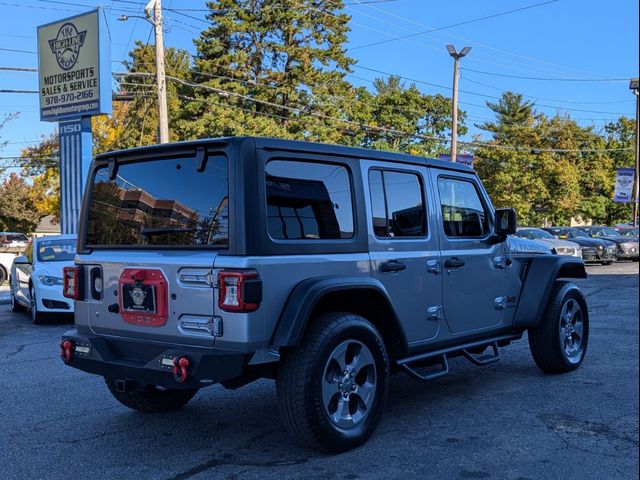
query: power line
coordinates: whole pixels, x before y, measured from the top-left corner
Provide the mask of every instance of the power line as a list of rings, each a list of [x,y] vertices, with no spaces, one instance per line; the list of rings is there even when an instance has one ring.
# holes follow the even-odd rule
[[[522,76],[477,70],[468,68],[462,68],[462,70],[486,75],[521,79],[545,81],[556,81],[579,82],[606,82],[615,83],[628,82],[629,78],[579,78],[557,77],[556,78],[550,77],[542,77]]]
[[[552,67],[554,72],[559,69],[566,70],[571,70],[601,76],[605,74],[597,73],[582,69],[568,66],[565,64],[560,64],[524,55],[474,40],[449,32],[443,32],[444,35],[461,40],[468,43],[511,56]],[[396,19],[402,20],[407,23],[430,29],[435,27],[419,22],[412,18],[405,17],[383,9],[370,5],[362,5],[367,9],[375,11]],[[477,59],[478,55],[483,55],[477,51],[473,59]],[[526,64],[528,71],[532,70],[530,64]],[[522,63],[515,60],[506,60]],[[355,10],[360,13],[360,10]]]
[[[264,100],[253,98],[246,95],[234,92],[230,92],[222,89],[201,84],[194,83],[187,80],[171,76],[167,76],[167,80],[173,81],[194,88],[201,88],[205,90],[211,91],[223,97],[234,97],[269,106],[279,109],[283,109],[297,113],[303,116],[312,116],[327,120],[339,122],[354,126],[366,132],[380,132],[387,133],[398,136],[405,136],[427,140],[433,140],[445,143],[450,143],[450,139],[429,135],[417,134],[379,126],[365,124],[354,121],[331,116],[315,112],[306,112],[303,107],[297,107],[287,106]],[[518,151],[542,153],[546,152],[555,153],[588,153],[633,150],[633,148],[597,149],[565,149],[541,148],[517,146],[501,145],[484,142],[472,141],[466,142],[461,140],[459,144],[478,147],[480,146]],[[155,74],[147,72],[133,72],[127,75],[131,76],[149,77]],[[275,114],[269,114],[273,116],[291,120],[290,118]],[[255,114],[260,112],[250,111]],[[232,108],[234,106],[226,105]]]
[[[7,48],[3,47],[0,47],[0,50],[5,51],[18,53],[35,54],[37,55],[37,52],[24,50]],[[0,4],[2,4],[1,1]]]
[[[0,89],[0,93],[22,94],[36,94],[40,92],[33,90],[18,90],[4,89]]]
[[[447,29],[472,23],[474,23],[493,18],[506,15],[517,12],[530,9],[557,2],[558,0],[547,0],[547,1],[519,8],[473,19],[427,30],[397,37],[391,39],[378,41],[350,48],[352,50],[370,47],[395,41],[414,37]]]
[[[31,72],[35,72],[39,71],[35,68],[27,67],[12,67],[0,66],[0,71],[16,71]]]
[[[527,95],[523,94],[523,96],[535,100],[551,101],[553,102],[574,104],[587,105],[619,104],[626,103],[630,103],[635,101],[631,99],[609,101],[573,101],[557,99],[553,99],[547,98],[531,95]],[[463,77],[466,81],[493,89],[504,93],[505,90],[470,78],[463,75]]]

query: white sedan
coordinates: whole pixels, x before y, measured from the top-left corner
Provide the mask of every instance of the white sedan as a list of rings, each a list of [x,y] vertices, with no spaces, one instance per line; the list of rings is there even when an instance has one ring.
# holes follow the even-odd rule
[[[10,292],[12,310],[16,312],[30,309],[33,323],[43,323],[47,314],[72,314],[74,310],[73,302],[63,296],[63,284],[62,275],[63,267],[73,266],[76,248],[76,235],[63,235],[37,238],[28,245],[24,255],[15,258],[11,268]]]

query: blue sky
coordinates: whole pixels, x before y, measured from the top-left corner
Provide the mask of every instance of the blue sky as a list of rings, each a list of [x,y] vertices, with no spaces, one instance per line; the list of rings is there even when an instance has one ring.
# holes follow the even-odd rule
[[[452,61],[445,48],[451,42],[459,49],[468,45],[473,49],[462,61],[460,106],[469,113],[468,125],[493,118],[484,102],[494,100],[503,90],[513,90],[524,94],[536,102],[538,109],[550,115],[557,113],[569,114],[583,125],[599,127],[623,114],[632,117],[635,113],[635,100],[628,87],[628,78],[638,76],[638,2],[634,0],[558,0],[516,12],[405,39],[362,48],[366,44],[463,22],[542,3],[546,0],[514,0],[437,2],[428,0],[348,0],[346,12],[352,16],[348,53],[359,62],[349,80],[356,85],[371,85],[369,81],[380,75],[369,69],[392,73],[431,84],[416,83],[424,93],[450,95]],[[120,64],[137,38],[147,42],[152,27],[142,19],[131,18],[125,22],[116,21],[120,15],[142,15],[145,0],[103,0],[101,4],[88,0],[0,0],[0,66],[33,67],[37,65],[37,55],[3,50],[8,49],[36,52],[36,26],[100,6],[105,8],[110,23],[112,65],[114,71],[122,71]],[[4,126],[0,140],[9,142],[0,156],[19,155],[20,150],[55,128],[56,124],[39,121],[37,94],[0,94],[0,116],[18,110],[20,117]],[[165,45],[194,50],[192,40],[207,23],[203,21],[205,0],[162,0],[165,11]],[[0,71],[0,89],[38,89],[37,76],[33,73]],[[566,79],[621,79],[613,81],[571,81]],[[536,78],[565,80],[540,80]]]

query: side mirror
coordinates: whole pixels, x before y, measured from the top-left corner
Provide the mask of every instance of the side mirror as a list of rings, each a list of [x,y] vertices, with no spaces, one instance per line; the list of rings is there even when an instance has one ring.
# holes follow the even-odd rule
[[[516,233],[517,221],[516,213],[514,209],[511,208],[507,209],[497,209],[495,213],[495,234],[501,236],[511,235]]]
[[[31,264],[31,263],[26,256],[22,255],[18,256],[17,255],[14,259],[14,263],[17,264]]]

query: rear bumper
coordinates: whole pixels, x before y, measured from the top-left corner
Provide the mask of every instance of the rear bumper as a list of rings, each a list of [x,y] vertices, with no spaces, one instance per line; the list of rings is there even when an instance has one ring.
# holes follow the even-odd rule
[[[175,389],[192,389],[226,381],[241,376],[252,354],[215,350],[211,348],[191,347],[108,338],[79,333],[76,328],[63,334],[62,339],[73,341],[72,355],[66,365],[94,374],[140,385],[154,385]],[[186,356],[189,361],[188,374],[184,383],[177,382],[173,374],[172,359]]]

